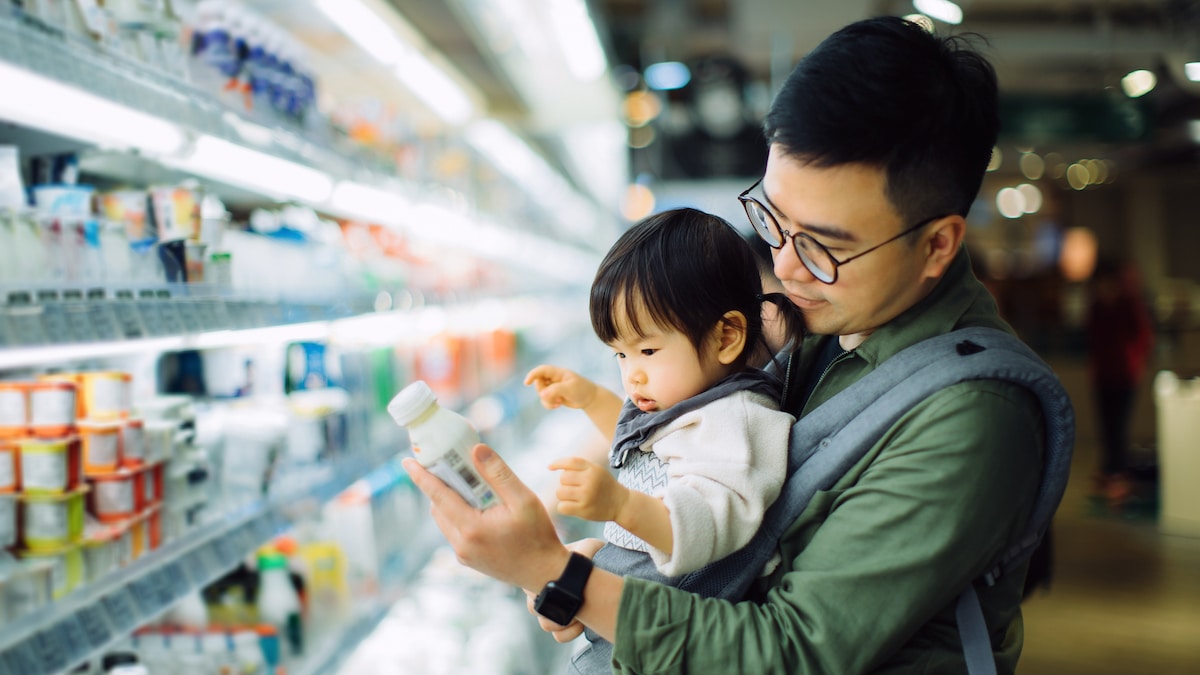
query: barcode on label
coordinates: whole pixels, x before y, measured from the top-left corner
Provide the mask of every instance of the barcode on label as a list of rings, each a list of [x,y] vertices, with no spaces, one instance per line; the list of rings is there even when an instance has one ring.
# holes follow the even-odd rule
[[[446,456],[452,467],[474,492],[480,486],[480,482],[472,469],[468,467],[460,454],[455,451],[450,451]]]

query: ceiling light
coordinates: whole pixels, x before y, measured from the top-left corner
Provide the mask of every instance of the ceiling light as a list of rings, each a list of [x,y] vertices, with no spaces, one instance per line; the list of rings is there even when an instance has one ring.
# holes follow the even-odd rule
[[[934,19],[950,24],[956,25],[961,23],[963,16],[962,9],[955,3],[948,0],[913,0],[914,7],[920,12]]]
[[[1185,76],[1191,81],[1200,82],[1200,61],[1195,62],[1189,62],[1185,64]]]
[[[388,21],[359,0],[317,0],[317,7],[344,33],[385,66],[392,68],[393,75],[431,110],[449,124],[460,124],[470,119],[475,113],[475,104],[464,88],[442,68],[434,64],[420,49],[403,41],[389,25]]]
[[[1157,81],[1155,74],[1148,70],[1134,70],[1124,76],[1121,80],[1121,86],[1126,95],[1131,98],[1138,98],[1150,92],[1155,88]]]
[[[373,12],[357,0],[317,0],[316,5],[327,17],[362,48],[383,64],[390,66],[398,61],[403,51],[404,47],[393,31]]]
[[[202,135],[196,140],[192,152],[180,158],[163,158],[163,162],[186,171],[237,186],[243,186],[317,205],[330,198],[333,187],[332,180],[327,174],[307,166],[240,146],[212,136]]]
[[[569,70],[576,79],[585,82],[590,82],[600,77],[607,69],[607,61],[584,0],[551,0],[549,10],[549,16],[555,36],[563,53]]]
[[[396,64],[392,74],[399,80],[428,107],[446,122],[455,125],[464,123],[475,114],[475,106],[463,88],[448,75],[415,49],[407,49]]]
[[[170,122],[32,72],[0,62],[0,82],[7,93],[0,100],[0,119],[100,145],[126,149],[133,148],[152,155],[164,155],[177,152],[185,146],[187,136],[180,127]]]
[[[651,89],[662,90],[673,90],[682,88],[690,82],[691,74],[687,66],[679,62],[659,62],[646,67],[644,74],[645,81]]]

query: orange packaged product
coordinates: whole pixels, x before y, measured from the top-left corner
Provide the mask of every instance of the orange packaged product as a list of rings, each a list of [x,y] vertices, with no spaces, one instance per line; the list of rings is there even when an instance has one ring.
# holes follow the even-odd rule
[[[138,514],[143,505],[144,489],[142,485],[142,471],[119,470],[106,475],[98,475],[90,477],[91,489],[89,496],[89,510],[96,519],[105,524],[131,518]]]
[[[81,402],[79,408],[81,418],[101,420],[112,420],[128,416],[130,407],[132,379],[128,373],[117,371],[88,371],[77,374]]]
[[[0,438],[11,438],[24,436],[28,434],[29,413],[28,408],[28,382],[0,382]]]
[[[146,444],[144,422],[141,418],[132,417],[122,421],[121,427],[122,438],[121,443],[121,463],[123,467],[134,468],[139,467],[144,463],[146,454]]]
[[[0,493],[10,493],[19,490],[20,464],[19,444],[13,439],[0,439]]]
[[[123,452],[123,423],[118,420],[107,421],[81,420],[77,422],[78,434],[81,440],[82,454],[82,466],[85,476],[90,476],[109,473],[115,470],[122,464]]]
[[[29,428],[33,435],[46,438],[56,438],[66,436],[72,432],[77,418],[76,403],[77,386],[74,382],[59,378],[47,378],[28,384],[29,404]]]
[[[165,461],[149,466],[141,468],[141,484],[143,491],[142,508],[148,508],[160,504],[163,498],[163,486]]]

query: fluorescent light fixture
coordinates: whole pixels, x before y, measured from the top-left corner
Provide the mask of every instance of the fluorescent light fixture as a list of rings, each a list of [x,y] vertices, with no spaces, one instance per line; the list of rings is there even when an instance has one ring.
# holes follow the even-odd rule
[[[408,200],[393,191],[349,181],[341,181],[336,186],[330,200],[331,207],[336,211],[376,223],[396,226],[403,222],[412,206]]]
[[[185,145],[187,138],[182,128],[170,122],[32,72],[0,62],[0,85],[6,93],[0,100],[0,119],[97,144],[124,149],[132,148],[154,156],[177,152]]]
[[[1200,82],[1200,61],[1189,62],[1184,65],[1185,73],[1188,80],[1195,82]]]
[[[393,75],[439,117],[449,124],[456,125],[468,121],[475,113],[475,106],[470,96],[444,69],[436,65],[417,48],[404,42],[382,17],[359,0],[316,0],[317,7],[350,38],[385,66],[392,68]]]
[[[393,71],[394,76],[398,79],[436,114],[449,124],[458,125],[470,119],[475,114],[475,106],[461,86],[416,49],[409,48],[402,54]]]
[[[192,152],[180,158],[163,158],[164,162],[186,171],[238,186],[244,186],[318,205],[329,198],[333,189],[332,179],[326,174],[313,168],[247,148],[207,135],[202,135],[196,140]]]
[[[492,119],[475,121],[466,130],[465,139],[496,168],[507,175],[517,184],[523,187],[528,194],[558,218],[560,224],[567,230],[586,237],[591,235],[594,222],[580,216],[592,211],[594,207],[577,192],[566,179],[504,124]]]
[[[404,46],[390,27],[370,9],[357,0],[317,0],[316,5],[327,17],[362,48],[383,64],[389,66],[397,62],[404,50]]]
[[[962,9],[955,3],[948,0],[913,0],[914,7],[920,12],[930,17],[946,23],[956,25],[961,23],[963,16]]]
[[[659,62],[646,67],[644,73],[644,78],[649,88],[657,90],[673,90],[682,88],[690,82],[691,74],[689,69],[685,64],[678,62]]]
[[[554,34],[563,53],[569,70],[576,79],[583,82],[590,82],[600,77],[607,69],[607,62],[606,58],[584,0],[549,0],[549,17]]]

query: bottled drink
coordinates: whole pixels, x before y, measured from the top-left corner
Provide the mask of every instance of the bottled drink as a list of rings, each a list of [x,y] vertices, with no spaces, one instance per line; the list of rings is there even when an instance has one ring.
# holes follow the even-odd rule
[[[480,442],[479,435],[467,419],[454,412],[440,407],[433,392],[424,381],[418,380],[408,385],[395,396],[388,405],[388,411],[398,424],[408,429],[415,457],[422,465],[461,495],[467,502],[480,509],[486,509],[499,501],[490,487],[477,472],[470,457],[471,448]]]
[[[260,620],[274,626],[278,629],[283,647],[283,652],[286,656],[295,657],[303,653],[303,630],[299,597],[291,581],[286,557],[277,553],[263,553],[258,556],[259,587],[256,605]]]

